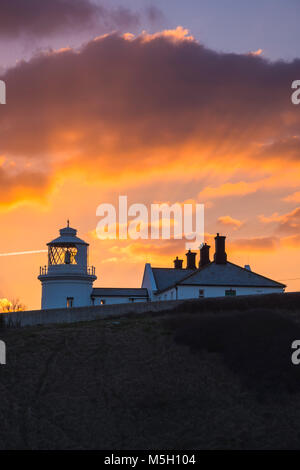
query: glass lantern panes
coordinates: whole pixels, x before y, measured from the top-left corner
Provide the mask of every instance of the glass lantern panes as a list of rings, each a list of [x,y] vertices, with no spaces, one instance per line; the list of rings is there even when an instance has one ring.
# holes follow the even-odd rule
[[[77,261],[76,256],[78,251],[76,247],[73,245],[67,245],[63,246],[62,245],[58,246],[49,246],[48,255],[49,266],[50,265],[73,264],[77,264]]]

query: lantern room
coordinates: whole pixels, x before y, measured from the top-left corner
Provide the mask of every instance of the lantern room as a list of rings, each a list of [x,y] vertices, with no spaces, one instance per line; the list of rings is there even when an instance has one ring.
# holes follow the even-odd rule
[[[77,237],[77,230],[69,226],[69,220],[66,227],[59,230],[60,236],[47,244],[48,248],[48,272],[58,268],[67,267],[71,268],[75,267],[79,270],[86,271],[88,266],[88,243]]]

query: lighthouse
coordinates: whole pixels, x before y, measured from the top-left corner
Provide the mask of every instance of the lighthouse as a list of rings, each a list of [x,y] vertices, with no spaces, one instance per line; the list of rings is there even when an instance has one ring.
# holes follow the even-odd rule
[[[85,306],[91,305],[91,296],[93,288],[93,283],[97,278],[95,274],[95,268],[92,266],[88,266],[88,252],[89,244],[77,237],[77,230],[70,227],[68,221],[67,226],[59,230],[60,236],[47,244],[48,248],[48,266],[44,266],[40,267],[40,273],[38,277],[42,284],[42,309],[65,308]]]

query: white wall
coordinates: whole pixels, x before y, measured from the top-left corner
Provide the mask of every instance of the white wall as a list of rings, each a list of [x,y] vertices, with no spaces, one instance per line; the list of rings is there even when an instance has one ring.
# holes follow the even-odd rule
[[[48,280],[42,282],[42,309],[62,308],[66,308],[67,304],[67,297],[74,297],[73,305],[74,307],[89,306],[91,305],[91,294],[93,286],[92,281],[74,280],[60,280]]]
[[[176,297],[176,290],[175,288],[171,288],[171,289],[161,294],[154,299],[155,300],[177,300]]]
[[[150,263],[146,263],[145,266],[143,278],[141,287],[147,289],[150,300],[155,300],[154,295],[157,289],[152,269]]]
[[[282,288],[264,288],[248,287],[214,286],[177,286],[177,293],[178,297],[176,298],[176,294],[175,287],[157,296],[157,300],[176,300],[188,299],[199,298],[199,291],[200,289],[204,290],[204,297],[220,297],[225,296],[225,290],[229,290],[232,289],[236,290],[236,295],[251,295],[277,293],[284,292]],[[173,293],[173,299],[172,296],[172,291]]]
[[[131,297],[119,297],[105,296],[106,295],[99,297],[95,297],[94,304],[96,306],[101,305],[101,300],[102,300],[106,301],[104,305],[121,304],[130,303],[147,302],[147,298],[134,298],[133,302]]]

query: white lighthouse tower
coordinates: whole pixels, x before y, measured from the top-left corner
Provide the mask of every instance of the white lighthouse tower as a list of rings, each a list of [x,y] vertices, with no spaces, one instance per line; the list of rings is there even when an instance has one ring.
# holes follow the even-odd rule
[[[48,266],[40,267],[40,274],[38,277],[42,284],[42,309],[62,308],[71,307],[87,306],[91,305],[91,295],[93,287],[93,283],[97,278],[95,274],[95,267],[88,267],[88,250],[89,244],[82,240],[76,236],[77,232],[74,228],[69,227],[69,222],[68,220],[67,227],[60,229],[60,236],[47,244],[48,246]]]

